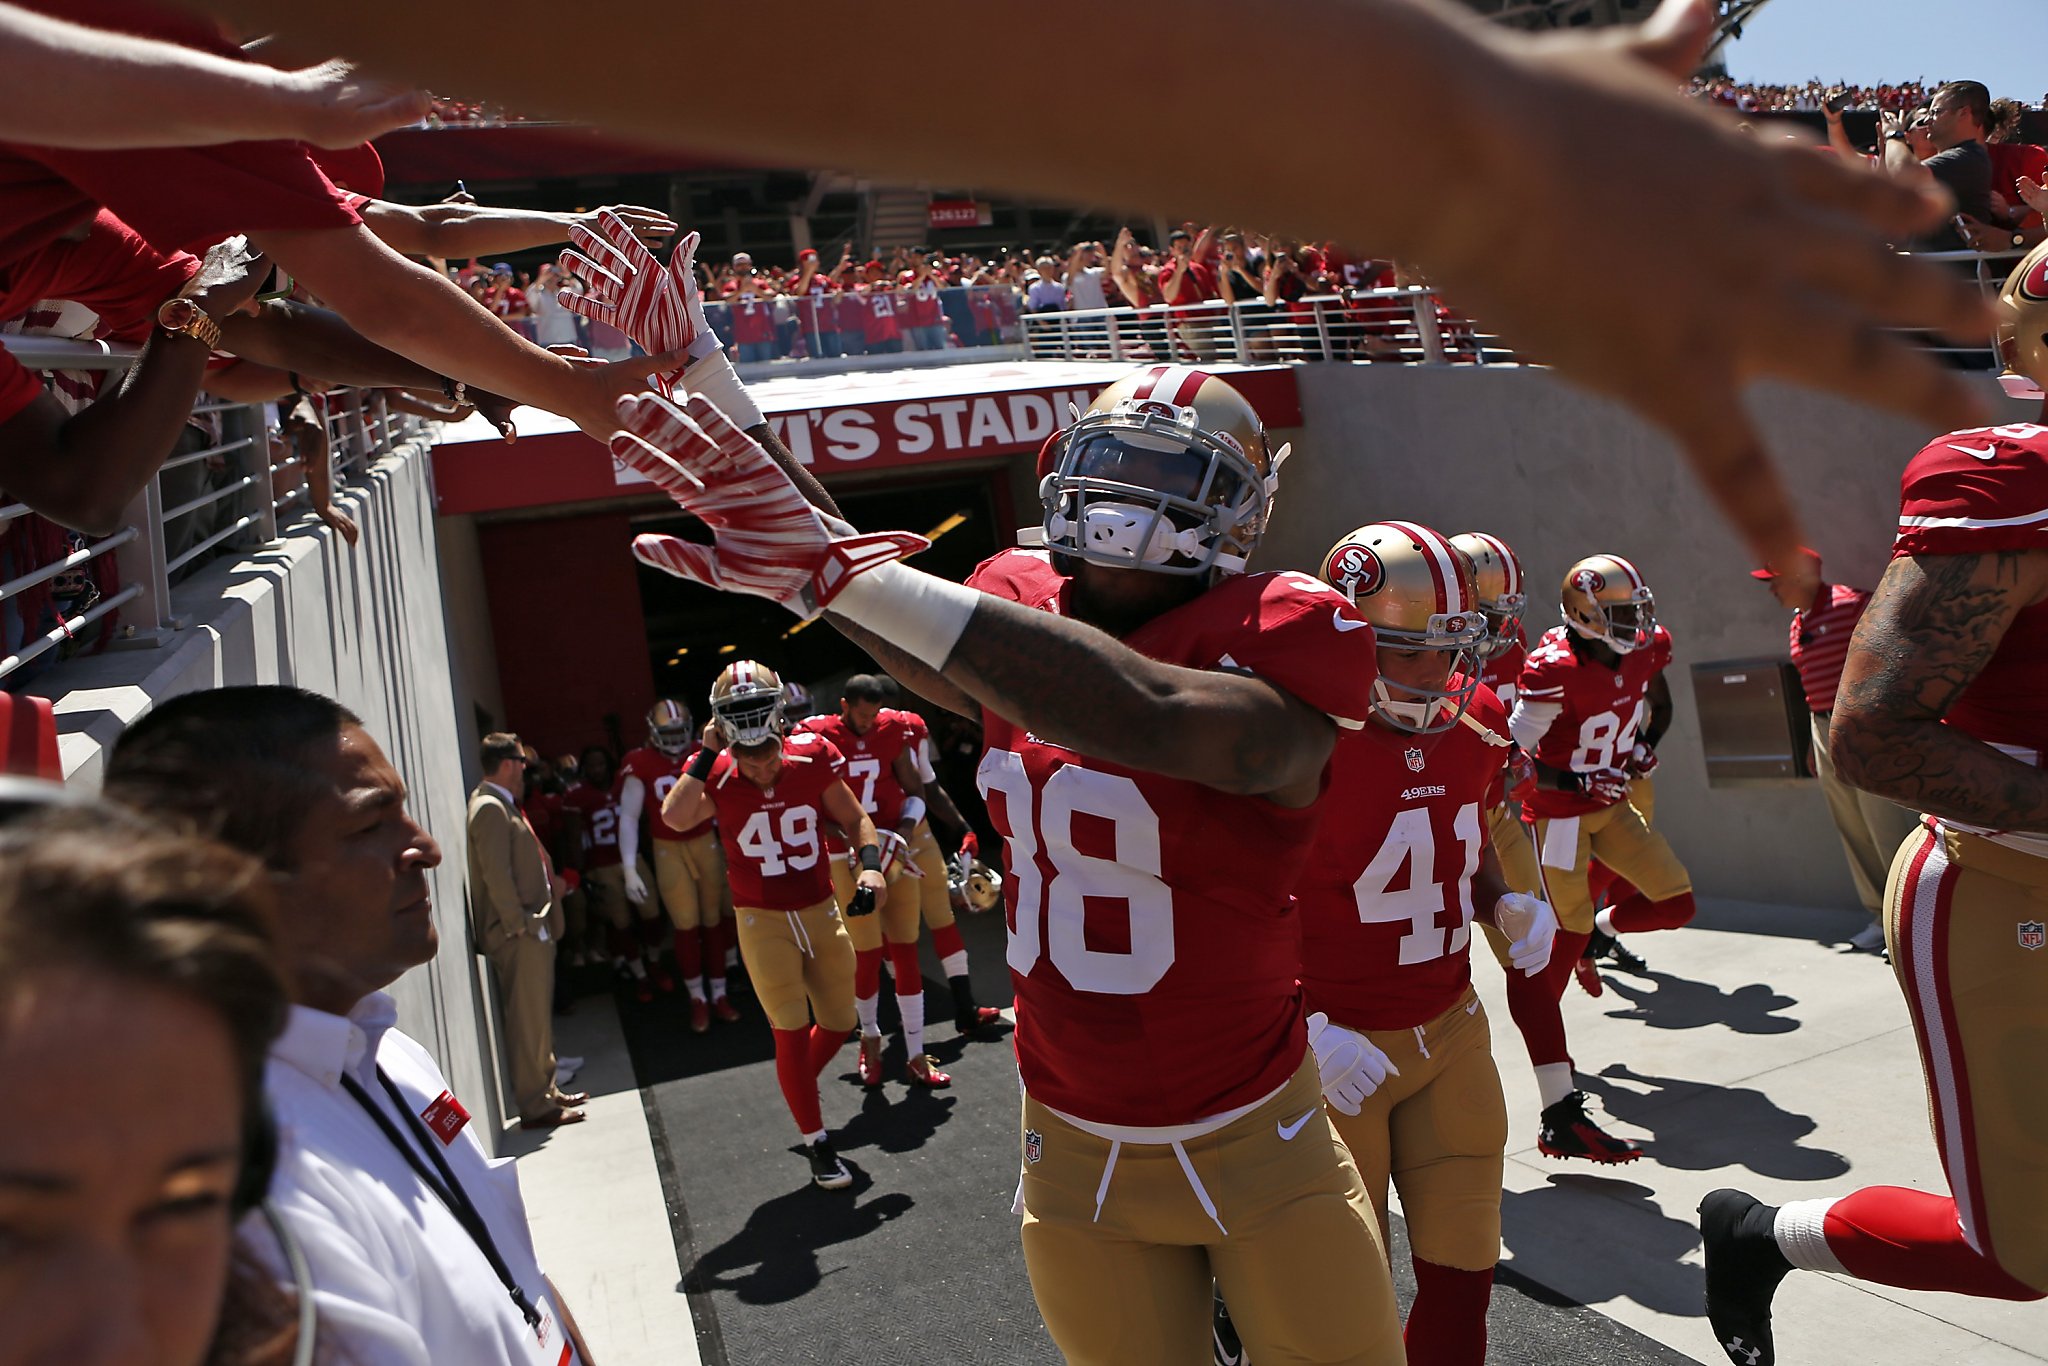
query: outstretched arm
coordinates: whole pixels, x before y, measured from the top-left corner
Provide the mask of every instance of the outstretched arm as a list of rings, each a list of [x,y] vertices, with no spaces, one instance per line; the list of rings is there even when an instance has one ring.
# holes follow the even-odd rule
[[[1851,641],[1830,730],[1829,753],[1844,780],[1912,809],[1993,829],[2048,833],[2048,771],[2022,762],[1942,721],[1955,700],[1985,668],[2019,610],[2048,598],[2048,551],[2005,551],[1980,555],[1908,556],[1892,560]]]

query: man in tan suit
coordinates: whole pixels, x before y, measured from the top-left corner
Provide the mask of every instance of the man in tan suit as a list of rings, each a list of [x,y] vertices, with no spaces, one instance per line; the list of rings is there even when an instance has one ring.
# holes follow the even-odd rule
[[[481,748],[482,782],[469,798],[467,820],[470,906],[476,943],[493,967],[503,1010],[503,1032],[522,1129],[542,1129],[583,1121],[585,1095],[566,1095],[557,1088],[551,1009],[553,970],[560,917],[556,911],[556,892],[547,856],[518,806],[526,786],[525,757],[517,736],[497,732],[484,737]]]

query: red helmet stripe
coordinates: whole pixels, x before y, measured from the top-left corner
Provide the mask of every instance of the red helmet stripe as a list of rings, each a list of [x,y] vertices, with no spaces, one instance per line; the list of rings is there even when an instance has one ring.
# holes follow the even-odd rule
[[[1187,406],[1191,405],[1200,389],[1212,376],[1206,372],[1198,369],[1181,369],[1178,384],[1171,402],[1178,406]]]
[[[1383,524],[1403,532],[1420,551],[1431,572],[1439,614],[1463,609],[1464,603],[1452,601],[1453,585],[1460,585],[1453,548],[1444,537],[1430,529],[1413,523],[1396,521]],[[1462,600],[1461,586],[1457,595]]]
[[[1474,533],[1476,537],[1490,546],[1503,565],[1505,572],[1504,594],[1512,596],[1523,592],[1521,570],[1518,559],[1505,543],[1488,533]]]
[[[1642,576],[1631,562],[1619,556],[1608,556],[1610,560],[1624,570],[1630,582],[1632,590],[1642,590],[1645,586]]]
[[[1171,370],[1178,368],[1166,365],[1157,365],[1147,371],[1144,379],[1133,392],[1133,397],[1137,399],[1146,399],[1151,398],[1162,378]]]

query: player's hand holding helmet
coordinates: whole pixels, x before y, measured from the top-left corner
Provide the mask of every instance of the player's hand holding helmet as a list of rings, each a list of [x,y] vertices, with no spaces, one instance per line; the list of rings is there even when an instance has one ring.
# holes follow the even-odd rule
[[[926,875],[910,855],[908,842],[896,830],[877,829],[877,838],[880,851],[881,871],[886,879],[900,866],[904,872],[913,877],[922,878]],[[858,850],[849,849],[847,856],[849,864],[857,874],[859,870]]]
[[[656,484],[711,529],[717,543],[708,546],[665,535],[641,535],[634,542],[634,555],[651,566],[712,588],[769,598],[807,621],[819,615],[856,575],[925,548],[927,539],[904,531],[861,535],[839,520],[826,518],[805,500],[775,460],[706,399],[693,394],[684,408],[650,393],[623,398],[617,406],[622,429],[612,440],[612,454]]]
[[[1494,926],[1510,938],[1509,957],[1513,967],[1532,977],[1542,972],[1548,965],[1559,925],[1553,909],[1548,903],[1536,897],[1509,891],[1495,903]]]
[[[1364,1101],[1374,1093],[1389,1075],[1400,1075],[1388,1056],[1360,1032],[1332,1023],[1323,1011],[1308,1016],[1308,1042],[1317,1062],[1323,1094],[1330,1103],[1347,1115],[1359,1114]]]

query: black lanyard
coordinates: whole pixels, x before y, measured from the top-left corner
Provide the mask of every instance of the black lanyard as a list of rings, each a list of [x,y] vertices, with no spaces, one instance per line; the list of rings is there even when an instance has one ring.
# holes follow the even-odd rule
[[[483,1253],[529,1326],[537,1329],[542,1321],[540,1313],[517,1282],[499,1252],[481,1214],[460,1185],[431,1133],[412,1111],[408,1102],[379,1066],[377,1076],[438,1172],[430,1171],[413,1144],[403,1136],[388,1115],[350,1075],[342,1074],[341,1085],[370,1115],[389,1142],[399,1150],[421,1181],[441,1200]]]

